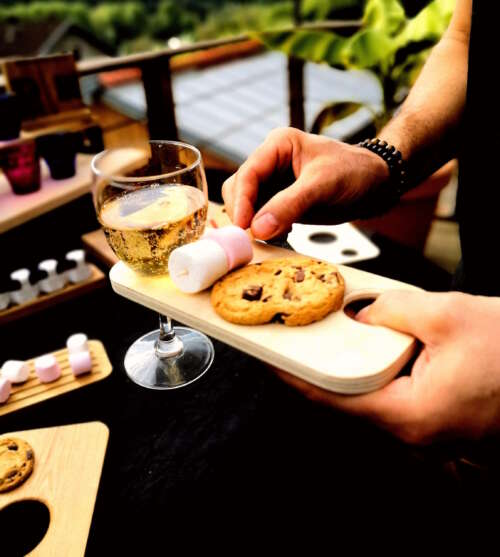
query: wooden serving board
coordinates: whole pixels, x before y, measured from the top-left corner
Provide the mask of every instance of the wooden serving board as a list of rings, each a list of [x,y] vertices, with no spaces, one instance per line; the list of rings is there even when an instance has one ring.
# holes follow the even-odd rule
[[[21,305],[13,305],[5,309],[0,311],[0,325],[39,311],[58,303],[68,300],[91,291],[104,285],[106,281],[106,277],[101,270],[91,263],[87,263],[91,270],[91,275],[85,280],[75,284],[69,283],[62,289],[52,293],[41,293],[34,299]]]
[[[75,557],[84,555],[110,430],[101,421],[79,424],[9,433],[0,437],[16,437],[27,441],[34,450],[35,458],[34,468],[30,477],[21,485],[12,491],[0,494],[0,511],[12,503],[28,500],[37,500],[45,504],[50,512],[50,522],[48,530],[40,543],[30,554],[44,557],[53,556]]]
[[[211,306],[209,290],[196,294],[183,294],[173,283],[169,277],[143,277],[128,268],[123,262],[119,262],[111,269],[110,276],[112,287],[119,294],[151,309],[167,315],[273,365],[323,388],[337,392],[349,394],[365,392],[379,388],[391,380],[410,358],[417,345],[413,337],[382,327],[366,325],[351,319],[341,310],[331,314],[321,321],[302,327],[287,327],[278,323],[255,326],[246,326],[229,323],[217,315]],[[339,269],[345,280],[346,286],[344,306],[355,300],[374,297],[385,290],[396,289],[417,289],[410,285],[345,266],[338,265]],[[254,262],[298,254],[288,250],[254,241]]]
[[[30,377],[26,382],[18,385],[13,384],[11,394],[8,400],[0,406],[0,416],[43,401],[101,380],[109,376],[112,370],[112,366],[102,343],[96,339],[88,341],[92,364],[92,372],[75,377],[72,372],[68,359],[68,352],[66,348],[53,353],[61,368],[62,374],[58,380],[48,383],[41,383],[34,371],[34,359],[28,360],[30,371]]]

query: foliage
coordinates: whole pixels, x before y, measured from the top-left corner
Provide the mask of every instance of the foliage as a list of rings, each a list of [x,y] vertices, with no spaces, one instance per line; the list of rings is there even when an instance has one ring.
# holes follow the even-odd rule
[[[380,80],[383,89],[387,114],[394,110],[400,99],[399,91],[411,85],[428,55],[430,49],[439,39],[448,25],[456,0],[432,0],[412,18],[408,17],[402,4],[397,0],[367,0],[360,29],[348,38],[329,32],[304,29],[296,31],[259,33],[258,38],[270,48],[281,50],[287,54],[316,62],[326,62],[332,66],[344,69],[367,69],[375,73]]]
[[[211,39],[231,35],[236,35],[251,31],[266,29],[273,29],[285,26],[291,26],[293,19],[293,3],[291,0],[277,1],[271,5],[267,5],[251,4],[247,5],[227,4],[219,10],[209,15],[205,21],[199,25],[195,32],[195,39],[200,40]]]

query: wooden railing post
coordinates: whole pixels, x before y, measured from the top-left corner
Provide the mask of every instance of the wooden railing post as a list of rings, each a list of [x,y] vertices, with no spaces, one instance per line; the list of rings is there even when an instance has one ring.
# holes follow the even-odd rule
[[[178,135],[175,112],[170,66],[170,56],[165,55],[146,61],[141,64],[142,76],[146,99],[148,124],[149,134],[151,139],[178,139]]]

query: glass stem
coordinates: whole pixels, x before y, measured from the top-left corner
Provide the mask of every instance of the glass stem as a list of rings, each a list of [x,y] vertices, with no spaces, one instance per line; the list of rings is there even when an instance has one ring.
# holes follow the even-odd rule
[[[159,337],[155,345],[155,350],[156,356],[160,359],[175,357],[181,353],[183,349],[183,342],[177,337],[173,328],[169,317],[161,314],[159,314]]]

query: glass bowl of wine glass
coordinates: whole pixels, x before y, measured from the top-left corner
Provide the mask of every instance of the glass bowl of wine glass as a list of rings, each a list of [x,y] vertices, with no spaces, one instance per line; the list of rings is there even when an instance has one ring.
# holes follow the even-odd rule
[[[140,275],[163,277],[168,275],[168,260],[171,252],[178,247],[198,239],[204,231],[208,207],[207,185],[201,155],[195,147],[180,141],[149,141],[148,150],[129,148],[110,149],[97,154],[92,161],[94,206],[108,243],[118,258]],[[214,349],[210,339],[200,332],[186,327],[172,327],[168,316],[160,315],[160,329],[143,335],[128,349],[124,362],[126,372],[135,383],[153,389],[172,389],[190,384],[205,373],[213,361]]]

